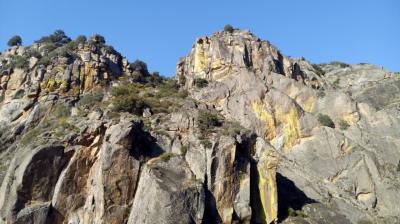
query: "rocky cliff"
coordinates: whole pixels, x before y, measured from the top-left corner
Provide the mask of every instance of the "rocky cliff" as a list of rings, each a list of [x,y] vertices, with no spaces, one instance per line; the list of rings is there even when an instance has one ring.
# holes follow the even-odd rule
[[[105,43],[103,36],[97,35],[88,40],[82,36],[72,41],[60,30],[30,46],[10,48],[0,55],[0,181],[0,223],[220,223],[369,223],[400,223],[399,193],[400,129],[400,76],[369,64],[348,65],[340,62],[316,65],[305,60],[286,57],[267,41],[263,41],[247,31],[232,30],[218,32],[209,37],[197,38],[189,55],[178,61],[176,77],[169,79],[148,72],[145,63],[138,61],[131,63]]]

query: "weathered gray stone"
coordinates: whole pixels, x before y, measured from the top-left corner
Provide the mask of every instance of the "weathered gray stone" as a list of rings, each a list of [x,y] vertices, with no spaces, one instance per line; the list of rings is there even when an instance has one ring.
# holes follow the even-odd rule
[[[167,224],[180,223],[202,223],[204,208],[205,193],[202,184],[196,181],[194,176],[181,157],[177,156],[173,156],[166,162],[155,159],[149,162],[144,169],[142,174],[131,210],[128,223],[130,224],[139,223],[163,223]]]

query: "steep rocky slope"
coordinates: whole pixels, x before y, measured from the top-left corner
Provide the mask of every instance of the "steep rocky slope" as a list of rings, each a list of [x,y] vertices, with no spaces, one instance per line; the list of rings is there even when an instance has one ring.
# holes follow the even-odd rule
[[[88,40],[82,37],[72,41],[62,32],[58,31],[28,47],[13,47],[0,55],[0,181],[0,223],[272,223],[276,221],[287,223],[355,223],[363,221],[374,223],[396,223],[400,214],[399,200],[400,120],[400,76],[368,64],[350,65],[339,63],[313,65],[303,59],[294,59],[286,57],[267,41],[263,41],[247,31],[235,30],[231,32],[221,32],[197,39],[190,54],[178,61],[176,78],[172,79],[161,78],[157,73],[150,74],[142,61],[130,63],[97,35]]]
[[[313,65],[303,59],[291,59],[284,56],[267,41],[262,41],[247,31],[236,30],[232,33],[220,32],[208,37],[199,38],[188,56],[181,59],[177,67],[178,78],[186,81],[185,86],[191,93],[192,97],[216,109],[229,120],[234,121],[255,132],[266,141],[279,156],[277,172],[277,186],[273,188],[278,194],[279,214],[284,216],[288,209],[303,209],[309,223],[324,223],[318,217],[325,216],[321,213],[322,205],[314,202],[320,202],[331,212],[342,214],[349,222],[368,221],[375,223],[394,223],[399,222],[400,207],[396,204],[400,200],[398,171],[400,152],[399,138],[400,132],[400,76],[368,64],[350,65],[337,62],[321,65]],[[206,79],[209,86],[200,89],[196,86]],[[332,218],[325,223],[346,223]]]

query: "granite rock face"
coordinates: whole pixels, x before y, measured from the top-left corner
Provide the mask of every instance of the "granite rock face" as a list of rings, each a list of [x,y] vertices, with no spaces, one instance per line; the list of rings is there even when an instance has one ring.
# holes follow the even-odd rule
[[[399,189],[398,168],[400,157],[399,131],[400,126],[399,75],[368,64],[349,65],[337,62],[329,64],[313,65],[303,59],[294,59],[286,57],[268,42],[260,40],[248,31],[236,30],[232,32],[218,32],[209,37],[202,37],[197,40],[189,55],[181,59],[177,66],[177,80],[181,82],[185,81],[185,88],[190,92],[192,97],[214,108],[230,121],[234,121],[255,132],[269,144],[272,151],[279,155],[277,166],[277,185],[272,189],[278,192],[278,217],[286,216],[289,209],[304,210],[306,204],[320,203],[306,214],[309,223],[332,223],[333,217],[324,217],[328,213],[321,211],[322,205],[341,217],[339,223],[366,221],[377,223],[386,223],[399,222],[399,207],[395,204],[400,198],[395,192]],[[209,83],[206,87],[198,84],[205,80]],[[323,118],[327,117],[332,121],[329,125]],[[317,217],[323,217],[327,221],[317,221]]]
[[[130,63],[111,47],[91,40],[77,43],[77,41],[36,43],[31,46],[11,48],[1,55],[0,122],[0,158],[2,163],[0,170],[2,185],[0,189],[0,223],[211,223],[250,223],[252,219],[262,223],[274,221],[274,217],[269,217],[259,203],[265,203],[269,197],[277,197],[276,192],[270,188],[275,176],[275,166],[259,153],[269,149],[267,145],[259,144],[257,154],[255,149],[257,137],[255,133],[227,120],[205,104],[187,97],[184,90],[172,79],[167,80],[149,72],[142,62]],[[119,102],[115,94],[128,94],[140,90],[119,106],[137,102],[137,97],[145,101],[138,111],[123,112],[114,109]],[[167,92],[160,100],[152,97],[161,91]],[[269,185],[258,180],[259,175],[269,180]],[[271,206],[272,210],[276,211],[276,206]]]
[[[150,73],[142,62],[130,63],[110,46],[97,39],[72,41],[66,36],[61,39],[10,48],[0,56],[0,223],[203,223],[355,223],[363,221],[374,223],[396,223],[400,214],[399,200],[400,122],[400,76],[369,64],[349,65],[337,62],[318,65],[311,64],[305,60],[286,57],[267,41],[263,41],[247,31],[233,30],[197,39],[190,53],[178,62],[176,76],[169,80]]]

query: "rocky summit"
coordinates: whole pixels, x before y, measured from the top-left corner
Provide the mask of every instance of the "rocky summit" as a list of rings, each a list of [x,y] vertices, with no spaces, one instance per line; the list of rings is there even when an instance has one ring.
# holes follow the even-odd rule
[[[181,58],[177,64],[175,77],[165,78],[156,72],[150,73],[145,63],[138,60],[131,63],[105,42],[104,36],[96,35],[88,39],[81,35],[73,41],[60,30],[40,39],[30,46],[14,46],[0,54],[0,215],[0,223],[42,224],[115,223],[141,224],[210,223],[255,223],[259,224],[282,223],[293,224],[400,223],[400,75],[369,64],[350,65],[340,62],[325,64],[312,64],[303,58],[291,58],[284,55],[268,41],[261,40],[247,30],[227,29],[209,36],[198,38],[187,56]]]

